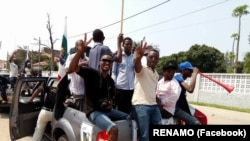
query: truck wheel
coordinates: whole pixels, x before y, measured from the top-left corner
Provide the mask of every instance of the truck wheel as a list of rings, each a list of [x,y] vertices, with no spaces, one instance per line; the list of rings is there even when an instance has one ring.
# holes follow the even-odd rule
[[[57,141],[69,141],[66,135],[61,135],[58,139]]]

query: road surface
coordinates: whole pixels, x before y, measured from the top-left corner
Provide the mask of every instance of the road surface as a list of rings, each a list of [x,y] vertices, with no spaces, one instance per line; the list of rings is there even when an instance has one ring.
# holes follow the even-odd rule
[[[210,125],[229,125],[227,124],[234,125],[249,125],[250,127],[250,113],[246,113],[228,110],[221,109],[209,107],[194,105],[193,106],[201,111],[206,115],[207,115],[208,123]],[[12,141],[10,140],[9,129],[9,117],[8,110],[6,110],[0,109],[0,130],[1,128],[0,137],[0,141]],[[23,138],[16,141],[31,141],[31,137],[27,137]],[[43,141],[47,141],[49,139],[44,138]]]
[[[250,113],[239,112],[230,110],[226,110],[222,109],[209,107],[203,106],[193,105],[193,106],[201,111],[206,115],[208,120],[208,124],[213,125],[246,125],[250,125]]]

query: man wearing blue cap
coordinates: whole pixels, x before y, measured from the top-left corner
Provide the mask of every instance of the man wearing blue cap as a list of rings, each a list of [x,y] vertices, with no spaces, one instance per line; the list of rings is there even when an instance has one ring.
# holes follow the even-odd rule
[[[174,77],[179,83],[181,87],[181,93],[179,98],[176,104],[175,115],[178,119],[180,119],[184,121],[186,125],[199,125],[201,124],[199,120],[193,116],[192,115],[189,109],[189,106],[186,97],[186,91],[190,93],[193,93],[194,89],[195,89],[196,79],[199,69],[195,67],[193,67],[191,63],[187,61],[180,63],[178,68],[180,72],[180,74],[178,74]],[[191,76],[191,80],[189,84],[188,84],[185,82],[184,81]]]

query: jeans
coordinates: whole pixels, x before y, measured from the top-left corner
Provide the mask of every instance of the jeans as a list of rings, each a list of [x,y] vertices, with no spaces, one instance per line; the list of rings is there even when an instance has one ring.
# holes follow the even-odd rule
[[[112,120],[125,120],[130,118],[130,115],[127,114],[123,112],[113,109],[109,111],[94,111],[91,113],[90,113],[89,117],[90,121],[94,123],[96,125],[103,130],[106,130],[109,134],[109,131],[112,127],[116,125]]]
[[[40,111],[36,125],[35,131],[32,138],[32,141],[41,141],[43,136],[43,134],[46,128],[47,123],[51,121],[52,121],[52,112],[48,111],[44,109],[40,109],[42,110]]]
[[[133,91],[135,90],[125,90],[117,89],[116,100],[117,109],[124,112],[128,114],[131,114],[131,106],[132,108],[131,100],[133,95]]]
[[[8,101],[6,93],[6,91],[8,87],[7,85],[2,85],[0,86],[1,96],[4,101]]]
[[[179,119],[183,120],[184,121],[186,125],[200,125],[201,124],[198,119],[197,119],[193,116],[181,109],[182,108],[176,107],[175,114],[175,116]]]
[[[14,88],[15,85],[17,80],[17,77],[10,77],[10,80],[11,88]]]
[[[162,121],[161,114],[158,105],[133,105],[132,108],[132,114],[136,121],[138,125],[139,137],[139,141],[148,141],[149,139],[149,126],[152,125],[161,125]]]

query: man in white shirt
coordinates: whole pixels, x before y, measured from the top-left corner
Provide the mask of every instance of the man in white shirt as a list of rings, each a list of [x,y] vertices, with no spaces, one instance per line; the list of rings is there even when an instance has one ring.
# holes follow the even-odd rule
[[[16,57],[15,59],[16,53],[17,51],[15,50],[10,57],[8,61],[9,61],[10,66],[9,79],[10,77],[11,88],[14,88],[15,85],[17,80],[18,74],[18,67]]]
[[[174,79],[174,76],[177,69],[177,65],[175,65],[171,62],[167,62],[163,67],[163,78],[161,78],[158,82],[156,91],[156,95],[159,100],[158,103],[160,107],[162,116],[163,118],[167,118],[168,119],[174,115],[175,111],[176,103],[180,95],[181,89],[181,88],[177,80]]]
[[[69,89],[74,100],[75,98],[76,102],[76,108],[80,110],[83,108],[83,99],[85,92],[85,86],[84,79],[74,72],[68,74],[68,78],[70,79]],[[77,46],[81,45],[82,44],[81,40],[77,40],[75,44],[75,48],[71,50],[73,54],[71,54],[67,57],[65,65],[66,72],[68,72],[68,69],[71,62],[77,51]],[[78,65],[84,67],[88,66],[88,58],[87,56],[83,54],[84,55],[80,58],[79,63]]]

